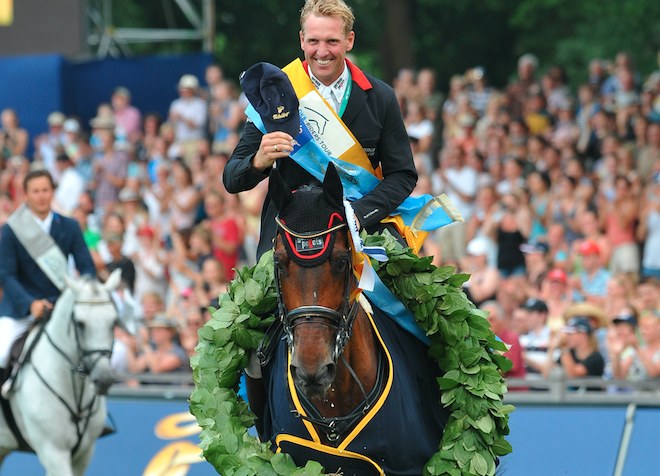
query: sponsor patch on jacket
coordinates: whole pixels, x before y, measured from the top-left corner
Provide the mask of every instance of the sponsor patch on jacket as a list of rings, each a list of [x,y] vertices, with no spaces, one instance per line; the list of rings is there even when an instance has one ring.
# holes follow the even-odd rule
[[[375,155],[376,149],[375,147],[371,148],[364,148],[364,150],[368,157],[372,157]]]

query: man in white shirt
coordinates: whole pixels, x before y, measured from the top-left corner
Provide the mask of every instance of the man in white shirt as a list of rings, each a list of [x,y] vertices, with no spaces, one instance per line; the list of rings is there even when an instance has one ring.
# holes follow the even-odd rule
[[[197,96],[197,91],[199,87],[198,79],[193,75],[188,74],[181,77],[178,86],[180,98],[172,102],[169,111],[169,120],[173,123],[175,131],[175,145],[179,146],[188,166],[196,153],[199,140],[203,139],[205,134],[204,129],[207,122],[207,104],[203,99]]]
[[[65,216],[70,217],[75,209],[79,206],[81,196],[85,189],[85,181],[81,174],[76,169],[70,158],[64,154],[60,154],[57,158],[56,163],[57,169],[60,174],[60,179],[54,195],[53,208],[56,211]]]
[[[432,175],[433,189],[434,195],[445,193],[467,222],[472,215],[478,186],[478,175],[476,171],[465,163],[465,153],[459,145],[449,145],[441,161],[440,167]],[[465,223],[457,222],[438,229],[436,235],[436,241],[441,246],[443,262],[450,261],[459,261],[466,253],[466,232]]]

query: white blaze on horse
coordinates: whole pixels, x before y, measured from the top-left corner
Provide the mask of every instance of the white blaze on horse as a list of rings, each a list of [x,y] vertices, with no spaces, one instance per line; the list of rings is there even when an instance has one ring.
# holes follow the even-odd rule
[[[23,355],[24,362],[14,381],[14,387],[8,398],[17,427],[25,442],[34,450],[49,476],[74,476],[83,475],[92,457],[96,439],[100,436],[104,428],[107,413],[105,396],[113,381],[110,360],[114,339],[114,327],[119,323],[117,310],[110,294],[120,283],[121,271],[115,270],[104,285],[89,278],[67,279],[67,288],[56,303],[51,318],[44,326],[33,329],[26,342]],[[2,412],[0,412],[0,466],[6,454],[19,449],[20,445]],[[26,359],[26,350],[34,344]]]

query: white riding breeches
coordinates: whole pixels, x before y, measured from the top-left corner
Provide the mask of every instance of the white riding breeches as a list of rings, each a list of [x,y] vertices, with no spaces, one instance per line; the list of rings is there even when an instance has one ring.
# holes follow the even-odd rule
[[[4,316],[0,318],[0,368],[6,368],[11,348],[15,340],[23,333],[27,330],[34,317],[31,315],[21,319],[16,319]]]

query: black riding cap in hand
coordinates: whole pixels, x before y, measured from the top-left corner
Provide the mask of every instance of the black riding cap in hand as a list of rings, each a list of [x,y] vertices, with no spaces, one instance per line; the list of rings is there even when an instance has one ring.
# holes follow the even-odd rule
[[[240,79],[241,85],[246,96],[252,105],[261,117],[265,128],[268,133],[279,131],[289,133],[294,139],[300,132],[300,122],[298,109],[299,102],[288,76],[279,68],[269,63],[261,62],[251,67],[243,73]]]
[[[327,259],[334,245],[336,232],[328,233],[329,229],[346,223],[343,201],[343,189],[340,178],[332,162],[328,167],[322,187],[306,185],[292,192],[283,180],[277,169],[273,169],[270,174],[269,187],[269,195],[279,212],[278,217],[286,229],[280,229],[286,250],[289,255],[299,266],[308,267],[316,266]]]

